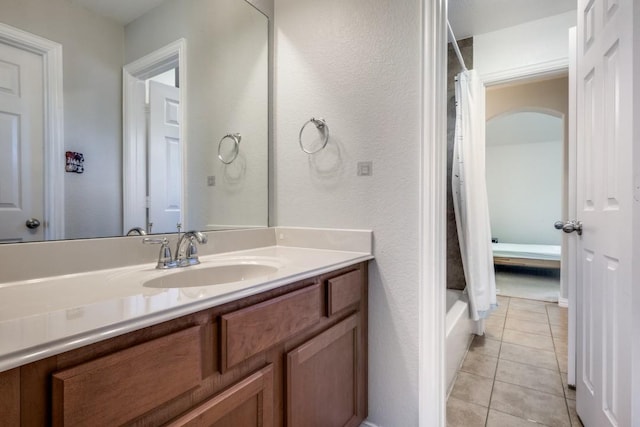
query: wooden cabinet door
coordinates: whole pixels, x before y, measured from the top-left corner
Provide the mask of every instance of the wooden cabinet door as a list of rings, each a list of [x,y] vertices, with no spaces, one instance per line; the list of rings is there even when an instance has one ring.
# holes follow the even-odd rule
[[[20,396],[21,392],[20,383],[20,368],[16,368],[11,370],[0,373],[0,425],[8,427],[19,426],[21,421],[20,414],[21,408],[20,403]]]
[[[186,413],[167,425],[167,427],[206,427],[272,427],[274,418],[273,379],[273,365],[269,365],[232,386]]]
[[[362,341],[358,314],[348,318],[288,353],[287,358],[287,387],[286,406],[288,427],[329,427],[358,426],[364,418],[365,407],[364,398],[364,375],[366,371],[364,367]]]

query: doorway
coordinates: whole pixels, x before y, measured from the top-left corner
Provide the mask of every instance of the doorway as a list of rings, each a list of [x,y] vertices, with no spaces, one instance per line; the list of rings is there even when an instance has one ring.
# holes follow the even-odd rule
[[[63,146],[62,79],[62,45],[5,24],[0,24],[0,69],[0,124],[2,157],[0,168],[0,243],[40,240],[64,239],[64,167],[59,164],[64,157]]]
[[[566,75],[542,79],[526,78],[513,82],[488,86],[486,96],[486,173],[497,289],[498,295],[550,302],[566,301],[567,294],[562,295],[561,282],[561,257],[563,240],[562,231],[555,228],[553,224],[565,217],[567,172],[568,116],[568,79]]]
[[[150,233],[161,233],[174,232],[183,223],[185,194],[182,190],[185,150],[184,128],[186,97],[186,41],[181,39],[124,67],[124,89],[123,106],[124,114],[123,211],[124,215],[123,232],[139,227]]]

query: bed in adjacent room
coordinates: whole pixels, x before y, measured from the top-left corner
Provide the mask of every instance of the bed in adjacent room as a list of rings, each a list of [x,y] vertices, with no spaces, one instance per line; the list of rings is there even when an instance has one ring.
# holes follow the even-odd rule
[[[526,267],[532,267],[556,269],[560,269],[561,251],[561,246],[557,245],[516,244],[512,243],[493,243],[494,265],[502,265]]]

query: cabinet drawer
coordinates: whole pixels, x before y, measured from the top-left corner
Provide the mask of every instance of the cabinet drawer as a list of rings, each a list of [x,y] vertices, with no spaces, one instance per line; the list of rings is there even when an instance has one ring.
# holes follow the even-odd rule
[[[202,328],[197,326],[144,343],[92,361],[53,374],[53,425],[74,425],[109,426],[123,424],[199,385],[202,377]]]
[[[358,303],[361,299],[362,291],[362,276],[360,270],[355,270],[327,280],[328,309],[328,317],[351,305]]]
[[[321,291],[319,283],[264,302],[221,316],[221,368],[223,372],[227,369],[265,350],[316,323],[321,318]]]
[[[164,427],[188,427],[207,426],[211,427],[244,426],[256,426],[269,427],[273,426],[274,413],[273,386],[273,365],[269,365],[259,371],[237,383],[176,419]]]

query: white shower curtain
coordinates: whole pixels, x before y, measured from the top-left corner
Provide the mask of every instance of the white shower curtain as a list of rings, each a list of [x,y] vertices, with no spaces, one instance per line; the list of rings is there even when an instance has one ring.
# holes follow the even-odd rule
[[[453,200],[459,241],[472,319],[479,320],[486,317],[497,306],[495,277],[491,241],[491,233],[485,171],[485,99],[484,88],[476,72],[472,70],[462,72],[457,76],[455,89],[456,101],[456,120],[452,176]]]

